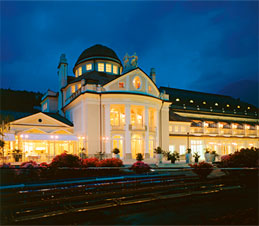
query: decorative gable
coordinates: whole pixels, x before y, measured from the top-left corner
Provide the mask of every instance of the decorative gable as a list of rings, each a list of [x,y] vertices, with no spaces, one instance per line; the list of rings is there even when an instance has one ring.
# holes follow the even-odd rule
[[[160,93],[157,87],[148,75],[144,73],[141,69],[138,68],[129,72],[128,72],[114,80],[105,85],[104,88],[108,91],[122,91],[129,92],[129,91],[133,92],[137,92],[144,93],[158,97],[159,97]]]

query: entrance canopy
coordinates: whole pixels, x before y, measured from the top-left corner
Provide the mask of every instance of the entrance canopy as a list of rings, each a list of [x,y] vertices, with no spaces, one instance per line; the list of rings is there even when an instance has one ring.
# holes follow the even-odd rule
[[[23,134],[19,136],[24,140],[40,140],[57,141],[78,141],[78,137],[74,135],[56,135],[58,134],[53,135],[47,134],[49,135],[43,134]]]

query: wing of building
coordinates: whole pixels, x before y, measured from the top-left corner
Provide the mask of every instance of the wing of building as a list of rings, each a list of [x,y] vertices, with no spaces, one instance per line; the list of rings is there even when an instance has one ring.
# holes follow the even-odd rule
[[[191,148],[193,152],[198,152],[204,159],[204,150],[208,148],[216,151],[220,156],[244,147],[259,146],[258,140],[259,134],[258,109],[254,106],[228,96],[204,93],[156,86],[156,74],[153,67],[149,75],[138,67],[138,59],[136,55],[124,57],[123,65],[115,52],[106,46],[94,45],[81,53],[73,68],[73,76],[68,75],[68,64],[65,55],[61,55],[58,67],[59,90],[55,92],[50,90],[42,97],[42,112],[18,119],[10,123],[10,129],[5,133],[4,140],[6,141],[5,156],[9,161],[14,161],[10,153],[14,149],[22,150],[22,161],[31,159],[39,161],[49,161],[56,155],[66,151],[79,155],[82,151],[89,156],[93,156],[98,152],[105,153],[106,157],[111,157],[113,148],[119,148],[121,159],[135,159],[137,153],[143,153],[145,160],[154,159],[154,148],[160,146],[163,150],[177,151],[184,155],[187,148]]]

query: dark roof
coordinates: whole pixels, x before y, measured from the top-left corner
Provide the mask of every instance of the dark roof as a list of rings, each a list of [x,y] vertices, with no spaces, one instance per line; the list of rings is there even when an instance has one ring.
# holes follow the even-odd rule
[[[191,120],[189,118],[183,117],[175,113],[174,113],[172,109],[170,109],[169,112],[169,121],[176,121],[187,122],[191,122]]]
[[[42,112],[43,113],[57,120],[70,126],[73,126],[73,123],[64,117],[56,113]]]
[[[257,108],[251,104],[246,103],[238,99],[233,98],[229,96],[192,91],[173,88],[165,87],[159,87],[160,91],[164,90],[169,95],[169,99],[172,103],[171,108],[174,109],[178,109],[182,111],[186,111],[203,112],[230,114],[237,115],[258,117],[258,108]],[[193,103],[190,102],[192,99]],[[176,100],[179,99],[179,101]],[[229,105],[229,107],[226,106]],[[240,108],[237,107],[240,106]]]
[[[111,49],[105,46],[98,44],[97,44],[83,51],[79,57],[75,65],[75,66],[87,60],[94,58],[100,59],[105,58],[107,58],[116,62],[120,64],[121,64],[121,62],[116,53]]]
[[[85,79],[86,83],[89,84],[98,84],[102,85],[102,86],[111,81],[119,77],[120,75],[119,76],[117,75],[108,74],[104,72],[92,71],[88,72],[87,72],[78,77],[74,77],[69,79],[68,84],[69,84],[80,81],[83,79]]]

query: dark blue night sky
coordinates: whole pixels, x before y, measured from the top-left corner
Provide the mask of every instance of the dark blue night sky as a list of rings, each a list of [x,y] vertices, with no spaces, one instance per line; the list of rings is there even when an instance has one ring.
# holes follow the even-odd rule
[[[68,59],[70,75],[77,59],[83,50],[95,44],[103,44],[111,48],[117,53],[121,60],[127,51],[131,56],[135,51],[139,58],[139,65],[148,75],[152,66],[156,69],[158,86],[168,86],[176,88],[215,93],[227,94],[258,105],[258,2],[225,1],[213,2],[121,2],[30,2],[1,2],[1,87],[22,90],[29,90],[45,92],[49,88],[57,91],[57,69],[60,53],[66,53]]]

